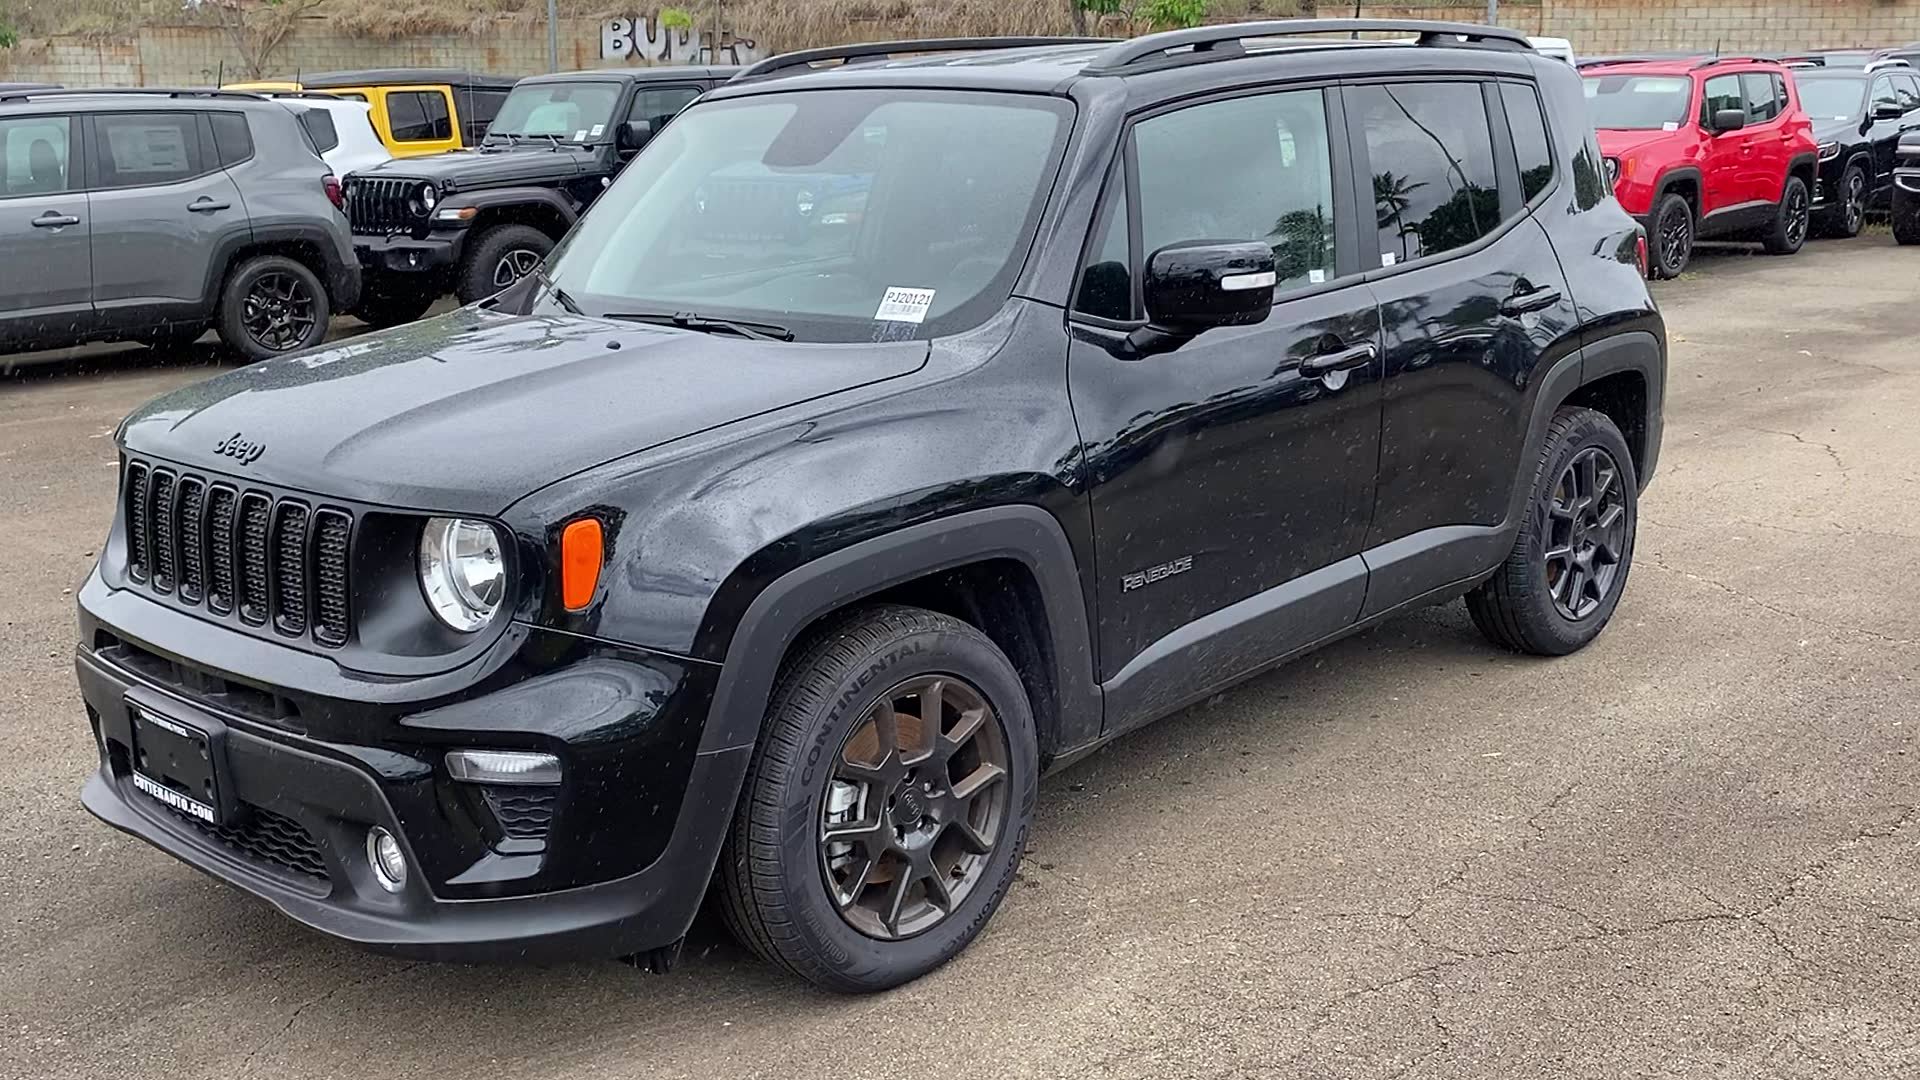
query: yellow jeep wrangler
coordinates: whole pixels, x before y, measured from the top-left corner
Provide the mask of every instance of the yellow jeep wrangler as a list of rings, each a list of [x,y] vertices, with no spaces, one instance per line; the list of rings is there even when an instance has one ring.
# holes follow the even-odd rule
[[[224,89],[263,92],[319,91],[369,103],[373,125],[382,142],[395,157],[424,156],[478,143],[517,78],[443,69],[375,69],[300,75],[291,80],[274,80],[225,84]]]

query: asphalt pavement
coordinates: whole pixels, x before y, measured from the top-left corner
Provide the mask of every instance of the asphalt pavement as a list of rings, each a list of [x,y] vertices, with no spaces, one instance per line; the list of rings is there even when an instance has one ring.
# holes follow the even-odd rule
[[[1920,452],[1920,254],[1881,237],[1813,244],[1795,258],[1704,252],[1687,278],[1657,288],[1673,339],[1666,439],[1626,596],[1609,631],[1585,653],[1552,662],[1511,657],[1484,644],[1457,603],[1386,625],[1153,726],[1046,782],[1023,876],[979,942],[947,968],[896,992],[860,1000],[826,995],[759,965],[710,926],[698,927],[683,970],[651,977],[610,962],[539,969],[412,964],[365,954],[298,929],[265,907],[90,819],[76,795],[96,760],[72,677],[73,597],[112,514],[114,423],[147,396],[219,370],[209,346],[181,358],[110,348],[0,374],[0,739],[0,1077],[820,1077],[1599,1078],[1915,1077],[1920,1069]]]

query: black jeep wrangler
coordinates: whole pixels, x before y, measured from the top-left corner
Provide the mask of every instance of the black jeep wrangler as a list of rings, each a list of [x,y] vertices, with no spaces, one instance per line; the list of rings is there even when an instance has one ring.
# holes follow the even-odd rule
[[[398,158],[347,177],[344,195],[367,285],[357,314],[372,325],[389,326],[417,319],[440,294],[451,289],[464,304],[489,297],[533,270],[632,156],[669,120],[702,93],[732,77],[737,67],[673,67],[597,70],[527,78],[514,85],[478,146],[429,156]]]
[[[78,674],[102,761],[83,794],[92,812],[327,934],[425,958],[636,956],[667,964],[705,899],[760,956],[836,990],[873,991],[923,974],[964,948],[1007,894],[1032,824],[1041,773],[1294,656],[1413,608],[1460,598],[1499,647],[1560,656],[1593,641],[1621,602],[1635,546],[1637,501],[1660,452],[1667,342],[1644,280],[1644,235],[1607,192],[1577,73],[1506,30],[1450,24],[1308,20],[1182,30],[1126,42],[943,41],[848,47],[765,60],[686,111],[638,156],[536,275],[482,304],[348,344],[236,371],[156,400],[124,422],[121,512],[81,596]],[[801,230],[783,212],[797,191],[812,205]],[[1396,30],[1403,41],[1308,38]]]

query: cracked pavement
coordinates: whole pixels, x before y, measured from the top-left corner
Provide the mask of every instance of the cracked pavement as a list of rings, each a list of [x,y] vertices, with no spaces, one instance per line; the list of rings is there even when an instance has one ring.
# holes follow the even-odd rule
[[[1046,783],[1023,877],[981,940],[955,963],[917,984],[868,1000],[824,996],[755,964],[711,926],[698,927],[683,971],[653,978],[612,963],[535,969],[403,964],[329,942],[86,817],[76,793],[94,758],[71,677],[71,588],[86,569],[111,512],[111,425],[138,401],[208,370],[118,350],[0,380],[0,649],[11,671],[0,701],[0,1077],[802,1077],[897,1076],[962,1069],[993,1077],[1573,1078],[1860,1078],[1920,1076],[1920,610],[1910,583],[1920,579],[1920,254],[1881,237],[1813,244],[1793,259],[1704,251],[1692,275],[1658,289],[1674,339],[1665,450],[1643,510],[1637,565],[1615,623],[1589,651],[1552,663],[1509,657],[1484,645],[1457,604],[1402,619],[1159,723]]]

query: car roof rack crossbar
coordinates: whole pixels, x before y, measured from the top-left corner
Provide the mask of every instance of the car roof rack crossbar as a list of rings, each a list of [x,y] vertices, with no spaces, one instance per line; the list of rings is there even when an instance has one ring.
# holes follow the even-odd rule
[[[0,100],[25,100],[31,98],[133,95],[162,96],[176,98],[229,98],[247,100],[267,100],[266,96],[258,92],[205,88],[138,87],[134,88],[76,88],[9,91],[0,94]]]
[[[1245,54],[1248,39],[1370,33],[1391,33],[1414,36],[1416,45],[1427,47],[1474,47],[1533,52],[1533,47],[1524,34],[1508,28],[1487,25],[1416,20],[1317,18],[1275,20],[1203,26],[1151,34],[1116,44],[1095,58],[1085,70],[1088,75],[1120,74],[1137,65],[1155,65],[1162,62],[1192,62]],[[1174,50],[1189,50],[1183,56]]]
[[[745,67],[731,79],[735,82],[761,78],[797,69],[809,69],[826,62],[839,61],[844,65],[881,61],[900,55],[932,53],[986,51],[1015,48],[1075,44],[1107,44],[1113,41],[1109,38],[1042,36],[1010,36],[1006,37],[966,37],[878,42],[824,47],[778,54]]]

